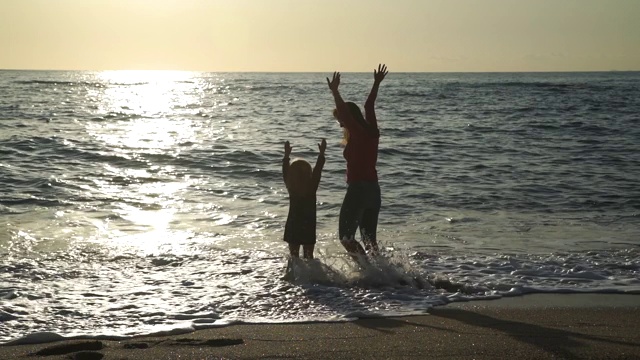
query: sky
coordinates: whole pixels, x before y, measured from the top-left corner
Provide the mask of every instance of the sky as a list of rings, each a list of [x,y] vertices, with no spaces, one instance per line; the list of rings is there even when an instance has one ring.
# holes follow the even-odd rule
[[[393,72],[583,71],[640,70],[640,0],[0,0],[0,69],[87,70],[154,70],[308,72],[321,71],[371,71],[379,63],[386,63]]]

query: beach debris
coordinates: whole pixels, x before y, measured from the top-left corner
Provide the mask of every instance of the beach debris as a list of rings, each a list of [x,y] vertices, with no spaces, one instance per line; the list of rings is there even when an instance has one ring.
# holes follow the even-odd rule
[[[81,342],[77,342],[65,343],[44,348],[36,352],[34,355],[41,356],[45,356],[60,355],[83,351],[101,350],[104,346],[101,341],[83,341]]]
[[[202,340],[186,338],[181,338],[168,343],[168,345],[179,346],[202,346],[219,347],[226,346],[239,345],[244,343],[244,339],[227,339],[223,338],[217,339],[212,339]]]

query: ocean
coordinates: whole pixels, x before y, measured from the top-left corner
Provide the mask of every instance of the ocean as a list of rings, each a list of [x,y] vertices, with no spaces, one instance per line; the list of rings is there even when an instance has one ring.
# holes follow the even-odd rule
[[[363,317],[423,314],[432,307],[456,302],[544,292],[640,294],[640,72],[557,73],[390,73],[381,86],[376,108],[381,132],[378,168],[382,197],[378,236],[384,253],[368,267],[360,268],[347,257],[337,238],[338,213],[346,188],[340,128],[332,116],[333,102],[323,73],[216,73],[153,71],[0,71],[0,344],[26,337],[36,341],[53,336],[127,337],[134,335],[185,331],[245,322],[347,321]],[[284,140],[291,141],[294,156],[316,163],[318,141],[327,138],[327,159],[318,193],[318,238],[315,261],[294,261],[294,277],[284,278],[288,250],[282,239],[289,199],[280,174]],[[344,73],[341,88],[344,99],[363,104],[372,83],[372,73]]]

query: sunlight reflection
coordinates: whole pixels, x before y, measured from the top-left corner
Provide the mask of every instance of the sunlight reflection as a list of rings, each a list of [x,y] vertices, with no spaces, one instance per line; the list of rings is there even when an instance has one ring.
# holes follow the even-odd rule
[[[90,97],[92,102],[96,103],[94,110],[97,119],[102,119],[110,121],[91,123],[87,125],[91,133],[112,147],[135,149],[166,149],[182,143],[194,142],[196,137],[196,124],[181,117],[176,120],[176,115],[183,114],[188,115],[201,112],[206,84],[200,82],[199,73],[175,71],[105,71],[95,75],[103,82],[108,84],[104,89],[96,90]]]
[[[103,130],[94,135],[108,145],[129,149],[141,149],[152,150],[153,153],[159,153],[153,149],[164,150],[169,149],[171,154],[175,157],[180,151],[177,145],[184,144],[188,144],[195,140],[196,133],[196,129],[192,128],[189,121],[181,121],[162,119],[148,120],[150,119],[139,119],[132,122],[120,122],[107,124],[103,126]]]
[[[126,111],[131,111],[138,115],[156,115],[166,113],[176,106],[185,106],[198,98],[199,92],[193,93],[195,73],[179,71],[106,71],[98,74],[100,80],[109,84],[104,93],[102,110],[115,112]]]
[[[155,230],[160,230],[167,229],[175,211],[175,209],[146,210],[128,205],[122,204],[119,212],[121,217],[139,226],[149,227]]]
[[[142,169],[119,168],[112,165],[105,165],[104,170],[112,176],[104,180],[95,180],[96,187],[95,191],[124,200],[115,203],[112,211],[122,220],[109,223],[109,219],[104,220],[104,230],[108,230],[108,235],[100,230],[100,239],[109,239],[110,244],[123,249],[130,248],[147,253],[155,253],[169,245],[174,246],[176,251],[184,241],[184,234],[172,230],[171,225],[175,218],[176,213],[180,211],[183,198],[180,193],[190,185],[189,181],[158,181],[148,182],[151,176],[147,170]],[[174,176],[170,175],[174,168],[168,166],[163,168],[167,173],[168,177],[175,180]]]
[[[103,175],[94,179],[90,191],[116,200],[104,211],[116,215],[112,220],[101,216],[95,221],[104,222],[103,226],[94,225],[94,229],[100,229],[96,242],[105,240],[118,251],[128,249],[150,253],[166,250],[175,251],[191,242],[188,228],[193,222],[202,220],[189,212],[191,204],[187,202],[184,195],[188,187],[199,181],[183,173],[180,154],[200,145],[202,140],[212,132],[219,132],[218,138],[226,135],[225,127],[211,128],[210,123],[212,108],[218,113],[225,103],[218,104],[218,100],[211,96],[224,86],[224,80],[194,72],[172,71],[106,71],[94,74],[104,86],[90,89],[87,98],[87,110],[91,112],[93,121],[87,122],[86,127],[89,134],[100,141],[102,147],[97,150],[98,154],[114,161],[105,162]],[[217,210],[206,226],[217,227],[234,223],[237,216]]]
[[[175,231],[163,229],[164,230],[155,230],[133,234],[119,233],[114,237],[110,239],[110,244],[116,248],[118,253],[122,253],[131,252],[143,255],[153,255],[169,253],[176,255],[188,254],[191,250],[185,241],[193,236],[192,232],[188,231]]]
[[[146,82],[169,82],[179,80],[184,80],[192,77],[195,73],[187,71],[152,70],[112,70],[106,71],[99,72],[97,76],[100,80],[112,83],[127,84],[132,84]]]

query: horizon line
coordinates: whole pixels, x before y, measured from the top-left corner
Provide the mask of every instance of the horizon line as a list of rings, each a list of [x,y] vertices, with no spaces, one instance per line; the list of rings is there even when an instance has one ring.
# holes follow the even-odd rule
[[[165,69],[103,69],[99,70],[79,69],[31,69],[9,68],[0,68],[0,71],[32,71],[55,72],[53,71],[68,72],[74,71],[83,72],[123,71],[172,72],[187,72],[210,73],[309,73],[332,73],[335,71],[323,71],[319,70],[309,71],[269,71],[247,70],[238,70],[234,71],[230,70],[221,71],[209,70],[187,70]],[[398,74],[405,73],[591,73],[614,72],[640,72],[640,69],[634,70],[624,70],[612,69],[610,70],[524,70],[502,71],[394,71],[392,72]],[[341,73],[371,73],[371,71],[338,71]]]

